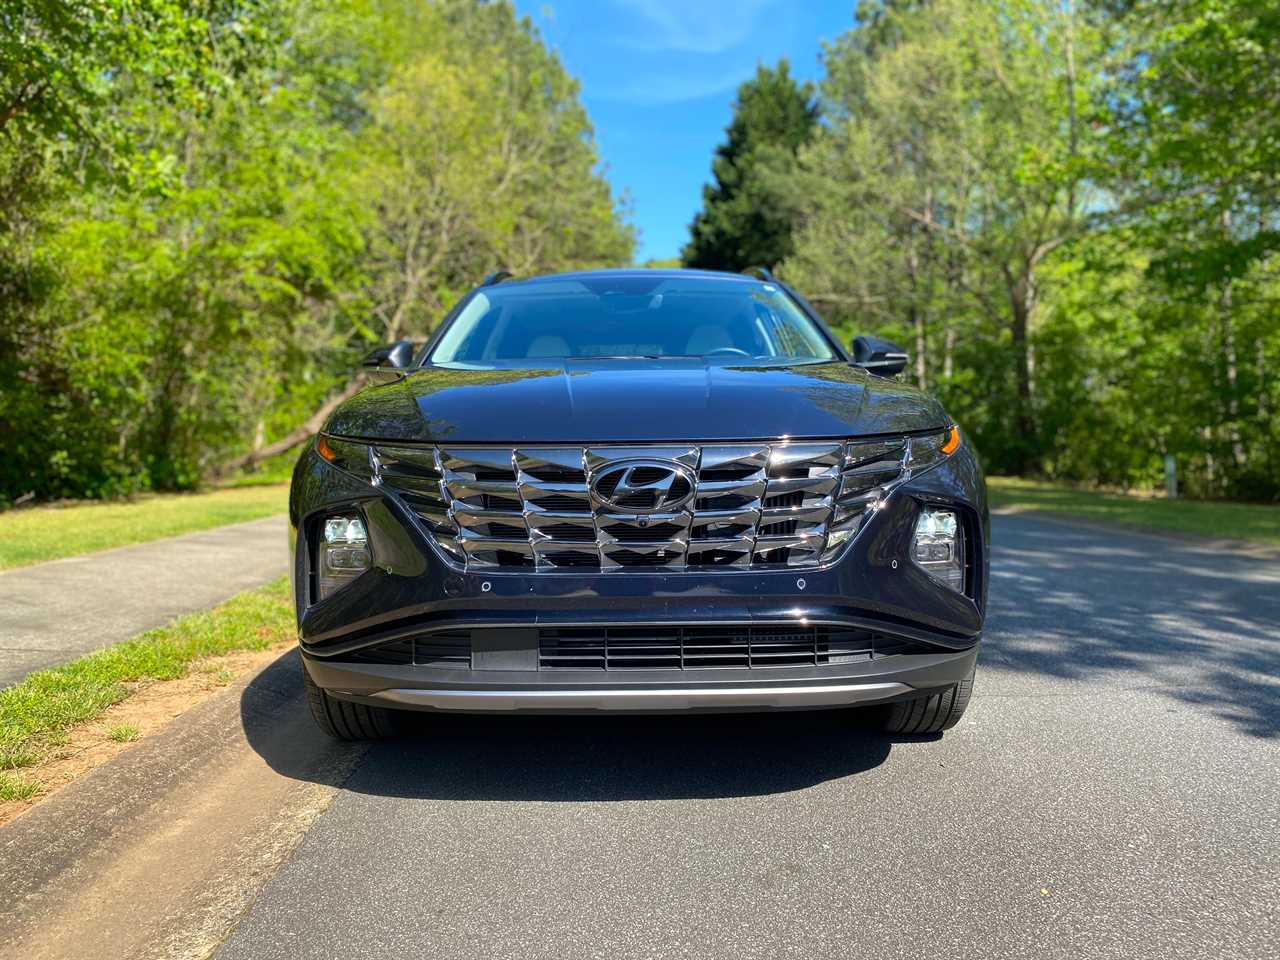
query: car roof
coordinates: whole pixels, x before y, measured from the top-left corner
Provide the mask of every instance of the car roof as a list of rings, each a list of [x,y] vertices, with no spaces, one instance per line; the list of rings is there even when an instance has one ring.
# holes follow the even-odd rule
[[[734,280],[746,283],[761,283],[759,278],[738,273],[676,268],[620,268],[550,274],[524,278],[510,278],[502,281],[503,285],[527,284],[604,278],[644,278],[728,280]]]

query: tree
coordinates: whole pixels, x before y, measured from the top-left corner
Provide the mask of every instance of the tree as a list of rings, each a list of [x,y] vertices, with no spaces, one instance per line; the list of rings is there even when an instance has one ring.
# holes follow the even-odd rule
[[[0,11],[0,129],[25,139],[66,137],[78,143],[103,134],[94,113],[108,102],[122,69],[146,78],[162,91],[197,96],[201,79],[212,79],[210,52],[218,29],[251,4],[217,0],[181,3],[165,0],[9,0]]]
[[[630,259],[634,238],[598,168],[591,130],[572,79],[508,3],[278,0],[193,5],[136,0],[22,6],[29,36],[46,45],[51,79],[78,63],[82,81],[41,87],[0,147],[0,377],[5,385],[0,412],[0,501],[18,496],[105,496],[149,488],[186,488],[229,466],[247,466],[310,438],[316,415],[360,385],[350,374],[373,341],[426,335],[445,310],[484,273],[503,267],[529,272],[620,263]],[[202,25],[185,38],[198,48],[199,70],[182,80],[194,54],[133,36],[139,21],[187,13]],[[10,205],[6,188],[16,184],[27,199]],[[74,33],[102,23],[105,38]],[[47,109],[48,126],[33,119]]]
[[[1253,265],[1280,250],[1280,114],[1280,6],[1261,0],[1132,0],[1117,5],[1128,34],[1111,90],[1110,141],[1116,189],[1126,191],[1122,217],[1148,239],[1159,235],[1161,251],[1153,263],[1164,279],[1186,291],[1200,292],[1245,276]]]
[[[158,196],[174,188],[177,165],[170,149],[156,149],[148,131],[153,119],[176,110],[203,117],[271,45],[265,42],[267,23],[258,3],[215,0],[179,3],[168,0],[16,0],[0,10],[0,312],[0,436],[9,455],[0,467],[0,502],[15,494],[67,495],[116,493],[147,484],[135,458],[128,454],[110,422],[132,410],[105,402],[120,395],[99,392],[101,368],[124,362],[114,334],[94,340],[91,316],[61,311],[92,306],[71,298],[59,230],[81,197],[109,203],[119,195]],[[128,239],[116,235],[112,241],[128,251]],[[101,208],[90,204],[85,215],[97,216]]]
[[[1110,186],[1121,198],[1116,217],[1139,247],[1151,252],[1150,272],[1164,301],[1165,324],[1182,333],[1193,363],[1207,365],[1199,409],[1178,411],[1174,421],[1184,424],[1175,451],[1202,467],[1204,484],[1213,492],[1258,497],[1274,490],[1279,437],[1274,414],[1280,395],[1270,368],[1280,351],[1278,260],[1280,256],[1280,77],[1280,6],[1259,0],[1133,0],[1115,5],[1127,32],[1109,99]]]
[[[691,240],[682,253],[683,264],[690,267],[737,271],[753,266],[773,267],[792,253],[792,227],[794,212],[786,192],[777,187],[793,170],[797,151],[812,138],[820,116],[811,83],[798,84],[791,76],[788,61],[782,60],[774,70],[760,65],[753,79],[741,84],[725,141],[718,149],[712,165],[715,184],[703,187],[703,207],[690,226]]]
[[[983,390],[1000,392],[983,442],[1003,468],[1023,472],[1036,462],[1043,439],[1036,424],[1031,329],[1040,304],[1041,272],[1049,256],[1082,229],[1087,186],[1080,118],[1089,103],[1088,72],[1097,55],[1097,39],[1071,5],[1045,0],[1004,0],[983,4],[938,0],[921,9],[912,4],[877,6],[878,15],[867,20],[878,32],[876,43],[856,37],[831,47],[824,95],[836,124],[803,156],[808,204],[787,274],[803,278],[819,299],[838,305],[896,311],[916,343],[918,381],[928,382],[930,362],[924,355],[936,324],[943,323],[944,371],[952,366],[953,317],[971,315],[993,349]]]
[[[361,131],[357,148],[363,160],[350,188],[376,211],[369,228],[369,285],[379,338],[424,337],[438,318],[480,277],[501,268],[521,274],[627,262],[634,246],[633,232],[620,221],[608,185],[599,174],[590,123],[577,97],[577,86],[554,57],[504,4],[482,7],[454,1],[437,8],[438,24],[417,34],[420,39],[391,70],[385,82],[365,100],[371,120]],[[460,40],[474,55],[459,57]]]

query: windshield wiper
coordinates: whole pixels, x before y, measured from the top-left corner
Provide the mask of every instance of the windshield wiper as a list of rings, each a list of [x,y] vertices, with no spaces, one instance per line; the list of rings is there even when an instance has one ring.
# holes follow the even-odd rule
[[[566,357],[565,360],[621,360],[644,359],[649,360],[672,359],[690,359],[679,355],[649,354],[612,354],[610,355],[593,355]]]

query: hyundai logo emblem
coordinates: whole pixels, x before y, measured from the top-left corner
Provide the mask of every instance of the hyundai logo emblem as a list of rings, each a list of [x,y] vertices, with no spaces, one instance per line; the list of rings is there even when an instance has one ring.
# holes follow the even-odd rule
[[[679,462],[667,460],[626,460],[610,464],[592,474],[590,485],[592,495],[599,503],[620,513],[638,514],[677,512],[695,496],[695,479],[693,471]]]

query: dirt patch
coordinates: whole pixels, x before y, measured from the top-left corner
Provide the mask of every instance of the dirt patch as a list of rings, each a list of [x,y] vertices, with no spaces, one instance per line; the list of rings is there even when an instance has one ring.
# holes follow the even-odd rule
[[[30,799],[0,802],[0,826],[8,823],[88,772],[163,730],[172,720],[240,678],[262,669],[293,644],[287,640],[262,651],[230,653],[193,662],[186,676],[173,680],[150,680],[127,685],[131,692],[126,699],[108,708],[95,719],[66,731],[61,740],[53,745],[47,757],[34,765],[14,771],[18,775],[41,783],[41,791]],[[121,727],[133,727],[138,733],[134,739],[123,741],[112,739],[111,732]]]
[[[156,727],[99,768],[88,771],[0,830],[0,940],[12,955],[36,960],[203,960],[223,942],[261,890],[325,811],[364,752],[364,745],[338,743],[322,735],[308,714],[298,648],[285,645],[286,653],[224,685],[211,668],[204,676],[205,698],[174,718],[182,703],[157,708]],[[112,721],[143,724],[142,714],[122,710],[92,722],[101,740]],[[205,663],[225,666],[231,658],[246,668],[258,658],[252,653]],[[175,692],[171,684],[149,684],[156,696]],[[199,673],[187,678],[199,685]]]

